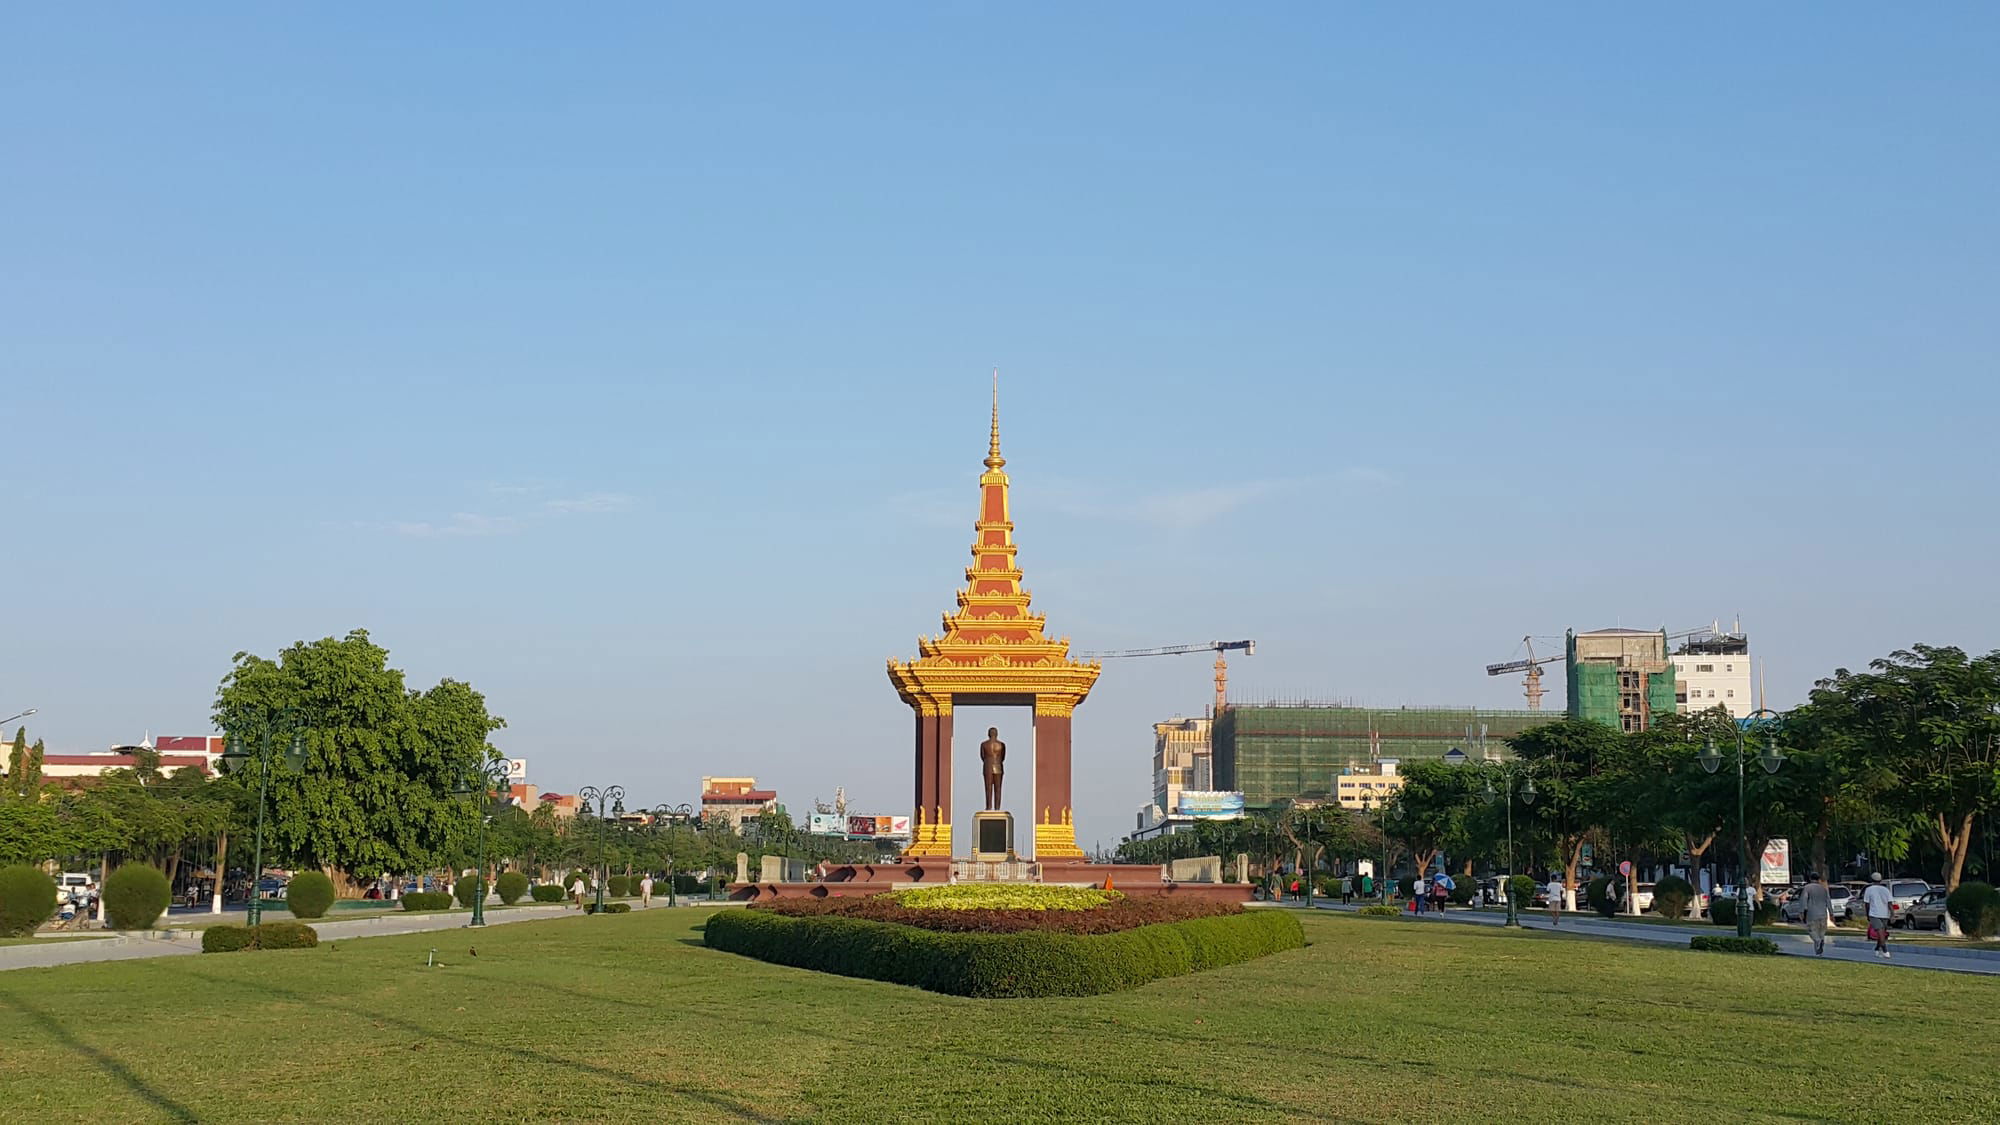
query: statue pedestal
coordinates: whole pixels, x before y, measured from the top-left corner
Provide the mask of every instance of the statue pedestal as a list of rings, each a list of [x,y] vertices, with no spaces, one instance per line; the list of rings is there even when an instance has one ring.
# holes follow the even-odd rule
[[[974,815],[972,859],[979,862],[1000,862],[1015,860],[1013,819],[1010,813],[1003,811],[981,811]]]

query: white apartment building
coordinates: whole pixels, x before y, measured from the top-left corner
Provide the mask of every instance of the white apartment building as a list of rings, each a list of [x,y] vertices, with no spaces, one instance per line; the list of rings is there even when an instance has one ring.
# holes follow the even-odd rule
[[[1751,660],[1746,636],[1742,634],[1713,633],[1689,638],[1670,657],[1675,669],[1676,711],[1683,715],[1722,706],[1735,718],[1747,718],[1755,708]]]
[[[1180,794],[1185,790],[1212,790],[1211,722],[1209,718],[1177,718],[1154,724],[1155,736],[1153,806],[1170,814],[1181,806]]]

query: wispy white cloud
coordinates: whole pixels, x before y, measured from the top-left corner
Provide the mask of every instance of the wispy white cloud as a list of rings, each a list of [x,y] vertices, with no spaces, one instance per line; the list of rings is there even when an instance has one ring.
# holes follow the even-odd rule
[[[517,502],[506,506],[514,510],[495,512],[457,512],[443,519],[401,520],[378,525],[394,534],[414,538],[443,538],[511,535],[525,532],[538,523],[574,516],[604,515],[628,510],[636,505],[636,498],[624,493],[596,492],[529,502],[531,497],[541,490],[538,485],[489,485],[486,491],[492,495],[512,498]]]
[[[564,515],[582,513],[605,513],[623,511],[632,507],[636,501],[631,496],[619,493],[592,493],[570,498],[558,498],[544,501],[540,507],[543,512],[553,515]]]
[[[517,517],[503,515],[499,516],[463,512],[454,514],[447,519],[434,521],[397,521],[389,524],[389,529],[398,534],[415,538],[490,536],[516,533],[522,529],[522,521]]]

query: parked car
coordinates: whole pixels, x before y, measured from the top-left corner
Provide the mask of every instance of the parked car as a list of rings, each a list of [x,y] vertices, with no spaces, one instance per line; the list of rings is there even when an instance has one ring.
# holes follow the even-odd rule
[[[1844,884],[1829,884],[1828,890],[1831,906],[1830,915],[1834,920],[1846,915],[1851,899],[1857,896]],[[1801,892],[1786,900],[1779,906],[1779,919],[1784,922],[1803,923],[1805,919],[1805,908]]]
[[[1634,894],[1637,912],[1642,914],[1651,911],[1656,884],[1651,882],[1641,882],[1636,884]],[[1625,908],[1625,899],[1624,886],[1620,883],[1616,899],[1622,913]]]
[[[1907,908],[1900,912],[1897,922],[1911,929],[1943,929],[1946,912],[1946,893],[1940,889],[1932,889],[1921,896]]]
[[[1902,914],[1933,889],[1929,883],[1920,880],[1899,878],[1885,881],[1891,895],[1891,926],[1898,924]],[[1865,923],[1867,912],[1863,894],[1857,891],[1847,907],[1846,915],[1850,921]]]

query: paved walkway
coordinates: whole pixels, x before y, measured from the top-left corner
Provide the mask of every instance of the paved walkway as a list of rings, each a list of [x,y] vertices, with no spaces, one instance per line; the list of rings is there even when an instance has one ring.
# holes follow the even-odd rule
[[[162,930],[100,938],[47,938],[35,944],[0,946],[0,970],[192,954],[201,952],[200,929],[172,927]],[[322,941],[396,935],[467,928],[469,912],[455,911],[410,914],[395,912],[363,918],[311,922]],[[488,906],[485,917],[488,926],[524,921],[584,916],[566,904],[534,904],[510,907]],[[289,920],[287,912],[266,910],[266,921]],[[666,908],[665,900],[656,898],[652,909]],[[633,910],[642,909],[636,900],[630,901]],[[231,910],[240,922],[243,911]]]
[[[1873,945],[1863,937],[1830,934],[1824,959],[1897,967],[2000,976],[2000,949],[1952,948],[1890,942],[1891,960],[1884,961],[1873,954]],[[1710,925],[1674,925],[1622,921],[1578,913],[1565,913],[1558,926],[1551,926],[1546,911],[1538,910],[1520,914],[1521,928],[1553,933],[1665,944],[1685,948],[1691,936],[1702,933],[1733,935],[1734,931]],[[1505,927],[1505,912],[1455,908],[1443,914],[1402,915],[1402,921]],[[1776,942],[1785,953],[1813,958],[1810,936],[1803,933],[1757,933]],[[1367,903],[1348,905],[1316,903],[1314,908],[1350,912]]]

